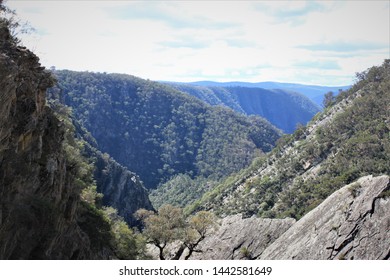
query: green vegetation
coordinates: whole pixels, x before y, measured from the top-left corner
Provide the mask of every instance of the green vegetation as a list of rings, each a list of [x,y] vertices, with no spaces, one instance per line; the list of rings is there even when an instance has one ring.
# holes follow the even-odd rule
[[[93,176],[94,167],[92,162],[83,155],[85,147],[87,143],[76,136],[76,129],[71,120],[71,109],[60,104],[57,102],[53,101],[49,104],[55,112],[57,117],[61,122],[65,130],[65,135],[62,145],[62,149],[65,155],[67,161],[68,171],[73,173],[74,177],[73,183],[80,194],[80,198],[81,202],[78,207],[79,217],[77,222],[80,227],[89,237],[92,249],[97,251],[103,248],[110,248],[118,259],[145,259],[149,257],[146,254],[146,243],[142,235],[134,233],[129,227],[122,217],[117,214],[117,210],[111,207],[102,207],[101,202],[103,195],[97,192],[97,188]],[[46,212],[52,214],[52,210]],[[44,206],[40,208],[47,209]]]
[[[269,121],[274,125],[287,133],[292,133],[295,129],[298,123],[306,124],[316,113],[320,111],[319,107],[308,98],[298,93],[285,90],[269,90],[257,87],[233,86],[226,87],[208,86],[198,86],[194,85],[173,83],[171,86],[198,98],[211,105],[220,105],[228,107],[237,112],[249,115],[257,115],[263,117]]]
[[[382,66],[374,67],[358,75],[358,82],[348,91],[341,92],[334,101],[323,113],[318,115],[305,127],[300,127],[294,134],[285,136],[280,139],[277,146],[271,153],[259,160],[256,166],[241,172],[236,176],[232,176],[207,193],[187,209],[188,213],[204,209],[213,209],[218,214],[224,214],[243,213],[248,216],[255,215],[263,217],[293,217],[298,219],[315,207],[333,192],[363,176],[368,175],[390,174],[390,106],[390,60],[386,60]],[[334,115],[333,110],[342,103],[345,108]],[[332,118],[329,122],[318,124],[327,118]]]
[[[251,252],[250,251],[247,247],[242,247],[240,250],[241,255],[246,259],[250,260],[253,257]]]
[[[162,84],[141,79],[127,75],[64,71],[55,71],[58,81],[58,87],[49,91],[49,99],[56,99],[71,107],[75,117],[91,134],[96,139],[98,149],[109,154],[118,162],[137,174],[148,188],[155,188],[160,184],[165,183],[179,174],[194,179],[190,186],[195,186],[206,180],[216,181],[249,165],[254,158],[264,152],[270,151],[281,134],[280,131],[259,117],[246,117],[226,108],[209,106],[195,98]],[[202,196],[205,186],[187,195],[189,201]]]
[[[189,175],[185,174],[179,174],[174,176],[171,180],[161,185],[150,193],[149,197],[155,208],[157,209],[164,204],[169,204],[180,207],[184,207],[191,204],[196,200],[200,198],[206,192],[213,188],[213,186],[218,183],[216,181],[208,180],[203,177],[199,177],[192,179]]]
[[[168,258],[176,260],[180,259],[186,248],[188,251],[184,257],[187,261],[195,251],[196,252],[199,244],[205,237],[217,228],[216,216],[212,212],[201,211],[192,216],[186,218],[181,208],[179,208],[166,204],[160,208],[158,214],[141,208],[136,214],[137,217],[143,221],[145,227],[143,233],[146,238],[146,241],[158,248],[160,261]],[[168,244],[174,247],[170,249],[170,256],[167,251]],[[175,244],[177,248],[175,249]]]
[[[330,106],[334,103],[335,99],[334,93],[331,91],[330,91],[324,95],[323,105],[325,109],[326,108]]]
[[[20,46],[21,42],[21,41],[18,37],[19,35],[24,34],[30,33],[35,30],[27,23],[29,22],[22,21],[18,16],[15,11],[6,6],[3,0],[0,0],[0,28],[6,28],[10,31],[11,37],[7,38],[15,44]]]

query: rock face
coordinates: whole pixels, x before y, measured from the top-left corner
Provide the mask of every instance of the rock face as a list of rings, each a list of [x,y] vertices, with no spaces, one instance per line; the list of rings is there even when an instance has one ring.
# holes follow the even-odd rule
[[[357,182],[346,186],[334,193],[316,208],[303,217],[274,242],[261,254],[260,259],[386,259],[390,259],[390,191],[389,175],[376,177],[368,176],[360,178]]]
[[[111,206],[117,209],[120,216],[124,217],[125,220],[131,227],[136,225],[140,222],[134,218],[133,215],[138,209],[143,208],[149,210],[154,210],[148,197],[148,193],[137,175],[119,164],[107,155],[102,154],[99,152],[95,153],[97,160],[95,164],[96,167],[94,177],[96,180],[98,191],[103,194],[103,205]]]
[[[200,245],[199,250],[203,251],[200,253],[194,253],[191,259],[220,260],[255,259],[263,252],[266,247],[274,241],[295,223],[295,220],[291,218],[281,219],[264,219],[253,217],[245,219],[242,219],[241,215],[234,215],[222,219],[220,227],[216,233],[205,238]]]
[[[94,166],[94,172],[93,176],[99,193],[103,194],[103,206],[110,206],[118,210],[118,214],[125,219],[130,227],[139,226],[139,220],[134,219],[133,214],[139,209],[155,210],[154,209],[148,195],[148,191],[144,186],[138,175],[130,171],[125,167],[117,162],[109,155],[98,150],[96,141],[88,131],[83,127],[80,124],[73,116],[70,116],[76,131],[76,137],[79,139],[84,141],[84,151],[85,157],[91,160]]]
[[[111,254],[109,247],[104,243],[105,235],[99,231],[92,234],[91,221],[101,222],[102,228],[107,225],[86,208],[81,206],[80,191],[75,182],[77,170],[68,163],[62,147],[64,136],[64,129],[61,123],[54,115],[51,109],[45,106],[45,90],[54,83],[52,78],[40,65],[36,56],[24,47],[18,47],[9,32],[6,24],[0,18],[0,259],[100,259],[109,258]]]

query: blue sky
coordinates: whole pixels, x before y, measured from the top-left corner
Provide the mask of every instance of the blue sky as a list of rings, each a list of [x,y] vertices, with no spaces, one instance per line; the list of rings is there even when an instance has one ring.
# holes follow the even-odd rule
[[[381,62],[390,56],[390,1],[204,1],[31,1],[9,0],[6,4],[16,10],[20,17],[29,22],[36,30],[35,34],[23,35],[23,43],[39,55],[43,65],[60,69],[82,70],[105,72],[125,73],[153,80],[188,81],[208,80],[221,81],[245,81],[250,82],[273,81],[323,85],[344,85],[353,83],[355,74]]]

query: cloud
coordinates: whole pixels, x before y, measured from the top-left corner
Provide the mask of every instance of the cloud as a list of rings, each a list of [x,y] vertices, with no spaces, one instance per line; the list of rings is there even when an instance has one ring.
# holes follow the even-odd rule
[[[335,52],[346,53],[362,51],[372,51],[376,50],[389,49],[389,45],[384,43],[367,42],[361,41],[363,42],[350,42],[338,41],[340,42],[318,43],[298,46],[298,48],[306,49],[312,51],[322,51]]]
[[[380,63],[389,56],[389,3],[375,1],[345,1],[337,2],[323,1],[317,2],[305,1],[117,1],[9,1],[10,7],[16,9],[22,18],[30,22],[39,31],[31,35],[22,35],[25,45],[36,50],[42,60],[43,65],[69,69],[126,73],[153,80],[197,80],[201,79],[222,81],[237,80],[256,82],[264,80],[321,84],[348,84],[354,73]]]
[[[186,48],[197,49],[201,49],[209,47],[210,43],[210,42],[194,40],[192,39],[188,39],[184,40],[180,39],[179,40],[169,41],[164,41],[159,43],[160,46],[168,48]]]
[[[18,10],[21,11],[22,11],[26,13],[36,14],[39,15],[43,13],[43,11],[40,7],[32,6],[26,6]]]
[[[274,12],[274,16],[278,17],[279,18],[294,18],[307,16],[309,13],[318,12],[325,12],[327,9],[322,5],[317,2],[311,1],[307,1],[303,7],[297,7],[299,8],[294,7],[290,7],[282,8]]]
[[[329,70],[337,70],[341,69],[340,64],[339,66],[338,62],[331,60],[317,60],[313,61],[306,61],[296,62],[292,64],[293,67],[304,68],[322,69]]]
[[[219,29],[231,28],[238,25],[233,23],[225,21],[218,21],[210,19],[201,15],[187,14],[184,11],[182,14],[172,11],[172,6],[160,4],[143,2],[142,4],[136,4],[119,7],[112,7],[106,11],[112,18],[124,20],[149,20],[163,23],[173,28],[196,28]]]
[[[224,40],[228,46],[238,48],[257,48],[259,47],[257,43],[256,42],[252,40],[248,40],[239,38],[233,38],[229,39],[226,39]]]
[[[309,1],[277,1],[269,3],[257,3],[255,6],[257,10],[270,16],[273,18],[274,23],[287,23],[293,26],[303,25],[307,20],[308,15],[317,12],[323,13],[329,11],[329,6],[323,2]]]

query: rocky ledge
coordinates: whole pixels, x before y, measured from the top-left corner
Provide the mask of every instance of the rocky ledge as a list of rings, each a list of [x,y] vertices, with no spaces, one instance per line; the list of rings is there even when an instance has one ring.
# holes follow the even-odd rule
[[[191,259],[212,259],[216,260],[241,259],[255,259],[264,251],[266,247],[274,241],[294,224],[295,220],[291,218],[281,219],[264,219],[253,217],[243,219],[241,215],[228,216],[220,221],[220,226],[217,232],[205,238],[205,240],[200,244],[198,253],[194,253]]]
[[[321,204],[296,223],[274,242],[260,255],[259,259],[350,259],[381,260],[390,258],[390,189],[389,176],[384,175],[377,177],[367,176],[361,178],[356,182],[342,188],[331,195]]]

